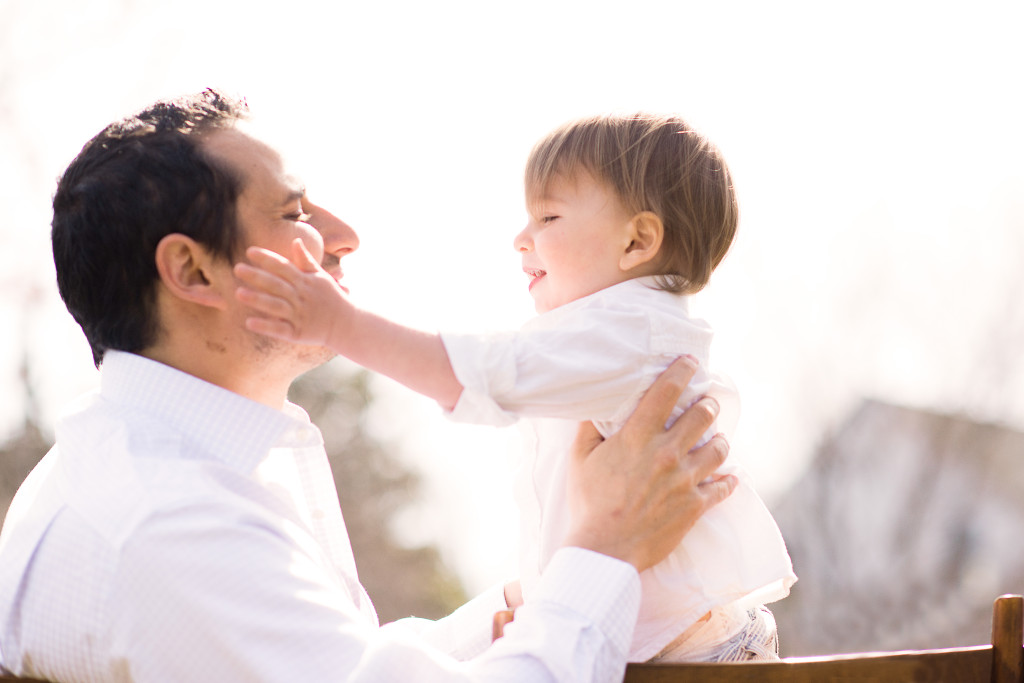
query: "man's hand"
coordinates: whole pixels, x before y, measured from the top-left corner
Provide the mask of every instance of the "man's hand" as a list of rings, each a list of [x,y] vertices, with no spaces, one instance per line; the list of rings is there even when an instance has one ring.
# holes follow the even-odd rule
[[[581,424],[573,449],[568,481],[572,525],[565,544],[593,550],[631,563],[641,572],[665,558],[704,512],[727,497],[738,483],[734,476],[709,478],[727,457],[729,447],[724,437],[717,435],[698,449],[691,450],[717,417],[718,405],[712,398],[702,398],[681,415],[669,429],[664,428],[676,402],[696,371],[696,361],[688,356],[675,361],[648,390],[621,430],[604,441],[590,422]]]
[[[252,315],[246,319],[246,327],[254,332],[301,344],[336,347],[339,343],[331,337],[339,329],[345,329],[344,315],[354,310],[343,287],[315,261],[300,239],[296,238],[292,246],[292,262],[277,253],[257,247],[251,247],[245,252],[250,263],[236,263],[233,273],[244,284],[236,290],[236,297],[252,309]]]

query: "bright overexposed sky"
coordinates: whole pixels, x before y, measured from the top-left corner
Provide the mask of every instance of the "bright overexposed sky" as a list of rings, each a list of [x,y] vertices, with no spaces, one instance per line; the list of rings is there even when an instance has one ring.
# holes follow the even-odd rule
[[[732,451],[754,474],[766,498],[781,496],[823,438],[866,396],[1024,427],[1024,311],[1018,301],[1024,288],[1024,135],[1020,81],[1024,66],[1024,3],[1015,2],[600,2],[332,2],[248,3],[219,0],[0,0],[0,191],[6,219],[0,223],[0,376],[5,387],[0,423],[9,432],[21,418],[17,360],[27,344],[44,417],[51,421],[63,403],[97,384],[86,345],[56,296],[48,243],[49,203],[55,179],[85,141],[110,121],[155,100],[214,85],[245,95],[256,114],[287,150],[314,197],[358,229],[363,246],[345,262],[346,283],[361,303],[419,327],[470,330],[515,327],[533,313],[512,241],[525,219],[520,173],[531,144],[549,129],[571,117],[602,111],[669,110],[687,117],[721,146],[737,180],[742,216],[738,241],[695,307],[717,330],[713,361],[739,385],[744,409]],[[514,525],[504,466],[515,432],[449,425],[427,401],[383,381],[373,421],[428,477],[424,507],[402,526],[411,537],[437,541],[472,589],[500,580],[511,565]]]

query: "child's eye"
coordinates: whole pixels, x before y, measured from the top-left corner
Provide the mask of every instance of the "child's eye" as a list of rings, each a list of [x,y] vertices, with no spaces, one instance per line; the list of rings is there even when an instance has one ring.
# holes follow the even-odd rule
[[[559,218],[559,216],[555,215],[550,215],[546,216],[541,217],[541,223],[547,224]]]
[[[292,214],[287,215],[285,218],[291,221],[298,222],[308,223],[312,217],[310,214],[297,212]]]

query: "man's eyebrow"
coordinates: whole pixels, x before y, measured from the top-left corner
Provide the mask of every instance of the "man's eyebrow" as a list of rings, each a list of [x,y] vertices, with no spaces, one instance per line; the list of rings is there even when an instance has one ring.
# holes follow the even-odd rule
[[[304,186],[298,186],[289,190],[287,195],[282,202],[283,206],[291,203],[297,200],[301,200],[306,194],[306,190]]]

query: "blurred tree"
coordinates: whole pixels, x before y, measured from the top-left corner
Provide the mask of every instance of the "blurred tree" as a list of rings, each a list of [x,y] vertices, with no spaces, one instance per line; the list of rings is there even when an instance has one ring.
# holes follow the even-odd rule
[[[389,526],[390,517],[415,499],[418,478],[401,464],[385,445],[368,436],[363,424],[366,409],[373,398],[368,388],[366,372],[345,372],[330,364],[299,379],[292,387],[292,400],[304,407],[323,433],[362,582],[373,600],[382,623],[410,615],[432,618],[443,616],[464,602],[465,596],[460,580],[444,565],[435,547],[406,548],[396,541]],[[37,424],[27,368],[21,373],[28,411],[22,430],[0,448],[0,522],[6,513],[16,489],[51,445],[52,439],[44,434]]]
[[[364,375],[341,372],[330,365],[299,380],[293,387],[294,400],[308,409],[315,423],[322,427],[362,581],[373,599],[382,622],[413,614],[431,619],[445,614],[461,604],[465,596],[459,579],[445,567],[434,547],[406,548],[396,541],[389,527],[390,517],[416,498],[417,477],[403,468],[386,446],[371,439],[361,427],[365,410],[372,399]],[[147,84],[158,83],[167,72],[167,33],[154,18],[156,5],[135,0],[111,0],[87,7],[65,2],[56,14],[52,7],[30,0],[0,0],[0,179],[0,193],[10,190],[12,208],[27,204],[12,198],[50,194],[53,180],[44,169],[41,141],[25,135],[30,118],[37,116],[40,104],[31,98],[33,87],[74,66],[74,56],[103,44],[105,37],[122,36],[149,30],[155,32],[143,50],[133,53],[132,62],[138,68],[131,73],[119,73],[127,107],[142,78]],[[21,318],[8,327],[18,327],[23,354],[19,378],[22,390],[24,419],[0,450],[0,522],[16,489],[53,442],[45,432],[33,391],[39,378],[29,377],[29,354],[37,354],[28,334],[45,292],[53,292],[53,282],[39,283],[47,272],[25,261],[23,249],[12,246],[14,237],[22,238],[25,224],[38,224],[33,215],[15,213],[0,231],[0,242],[9,246],[0,291],[20,306]],[[41,30],[46,32],[47,41],[35,40]],[[59,41],[62,50],[51,49]]]
[[[443,563],[435,547],[407,548],[396,542],[389,527],[389,520],[403,507],[415,500],[419,479],[399,462],[385,445],[373,439],[364,425],[367,407],[373,398],[368,387],[369,374],[364,371],[343,372],[338,364],[328,364],[305,375],[293,384],[290,399],[305,409],[322,432],[354,552],[361,581],[372,598],[382,623],[410,615],[431,618],[443,616],[464,602],[466,596],[459,580]]]
[[[26,418],[20,431],[0,447],[0,524],[3,520],[18,487],[34,466],[50,447],[52,441],[44,435],[35,420]]]
[[[23,314],[19,326],[21,347],[18,377],[22,395],[23,419],[21,427],[7,443],[0,447],[0,524],[4,518],[17,489],[28,474],[49,448],[52,443],[52,437],[43,433],[34,387],[29,352],[29,336],[33,299],[28,297],[21,308]]]

